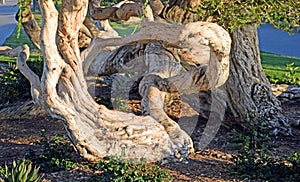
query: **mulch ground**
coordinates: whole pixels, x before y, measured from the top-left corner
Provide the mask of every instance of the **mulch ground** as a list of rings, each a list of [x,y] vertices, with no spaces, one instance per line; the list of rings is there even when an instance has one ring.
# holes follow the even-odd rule
[[[187,163],[172,163],[161,165],[161,167],[168,170],[173,177],[175,181],[245,181],[249,181],[251,180],[241,179],[229,175],[228,169],[232,166],[231,157],[238,152],[238,148],[229,142],[229,138],[236,135],[240,132],[240,128],[237,126],[223,124],[219,130],[216,136],[208,146],[206,149],[197,151],[190,156],[190,161]],[[50,138],[59,135],[66,135],[63,124],[61,121],[51,119],[47,117],[39,117],[34,119],[8,119],[0,120],[0,165],[9,164],[14,160],[22,159],[30,150],[35,151],[42,151],[42,145],[38,143],[41,139],[41,130],[46,129],[46,135]],[[272,151],[274,156],[282,157],[286,157],[290,155],[294,152],[300,152],[300,127],[298,126],[293,127],[294,136],[278,136],[271,139],[275,147]],[[72,170],[66,171],[67,170],[45,173],[44,174],[43,181],[89,181],[94,172],[86,169],[77,168]],[[287,104],[283,105],[286,116],[292,120],[299,119],[300,113],[300,103]],[[196,126],[198,126],[197,130],[204,130],[200,127],[205,127],[205,123]]]

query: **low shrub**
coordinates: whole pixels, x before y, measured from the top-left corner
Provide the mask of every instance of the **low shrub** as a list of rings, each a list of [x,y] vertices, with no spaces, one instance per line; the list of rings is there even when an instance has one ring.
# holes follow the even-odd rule
[[[265,123],[262,119],[252,122],[248,121],[246,129],[242,134],[235,137],[230,141],[234,142],[238,142],[242,141],[243,146],[237,155],[232,158],[234,165],[230,172],[233,175],[243,179],[261,180],[273,182],[281,181],[290,182],[296,181],[300,181],[300,153],[294,153],[291,157],[287,158],[277,158],[271,157],[268,153],[272,147],[269,143],[270,139],[269,134],[269,130],[264,127]]]
[[[8,67],[2,67],[2,76],[0,76],[0,109],[8,105],[13,103],[31,98],[30,89],[30,84],[28,80],[24,77],[15,64],[11,63]],[[42,72],[43,62],[39,60],[35,60],[37,61],[28,61],[28,66],[36,73],[40,76],[41,76]]]
[[[80,158],[78,154],[76,153],[75,153],[74,149],[66,139],[64,136],[55,135],[53,139],[49,139],[45,134],[45,130],[41,130],[41,134],[42,138],[40,142],[38,143],[43,146],[43,150],[39,153],[38,154],[31,150],[29,151],[25,154],[25,158],[28,159],[41,166],[41,170],[44,172],[51,172],[63,170],[69,170],[76,167],[80,166],[80,163],[76,162],[72,158],[76,157]]]
[[[158,182],[161,181],[172,181],[172,179],[170,175],[166,170],[162,170],[159,166],[155,165],[150,166],[145,163],[145,161],[139,162],[130,161],[122,159],[121,158],[112,156],[113,157],[109,157],[105,160],[98,163],[98,168],[101,172],[102,170],[101,176],[97,179],[100,181],[106,181],[108,182],[113,181],[117,182],[118,181],[138,181],[142,182],[147,181],[151,182],[154,181]]]

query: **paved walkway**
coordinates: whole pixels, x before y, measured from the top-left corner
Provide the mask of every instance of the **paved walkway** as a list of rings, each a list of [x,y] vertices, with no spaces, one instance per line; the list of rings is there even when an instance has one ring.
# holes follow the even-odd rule
[[[0,4],[0,45],[4,45],[3,44],[8,36],[9,37],[14,30],[16,26],[17,22],[15,19],[15,14],[17,13],[17,9],[18,9],[15,5],[17,4],[17,0],[6,0],[4,5]]]

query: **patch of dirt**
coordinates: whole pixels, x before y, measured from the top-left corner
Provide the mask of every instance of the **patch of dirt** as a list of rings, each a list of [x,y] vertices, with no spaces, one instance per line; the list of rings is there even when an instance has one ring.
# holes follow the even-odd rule
[[[170,163],[161,165],[161,167],[168,170],[173,177],[175,181],[205,181],[209,182],[222,181],[251,181],[230,176],[227,169],[232,166],[231,157],[238,152],[238,147],[233,145],[229,142],[229,138],[238,135],[241,130],[238,126],[229,125],[225,123],[221,127],[216,135],[205,150],[200,150],[191,155],[189,163]],[[39,117],[32,119],[20,119],[16,120],[8,119],[0,120],[0,165],[9,164],[14,160],[19,160],[23,158],[29,150],[38,151],[42,151],[42,146],[38,143],[41,139],[40,131],[45,128],[47,137],[53,137],[56,135],[66,135],[63,124],[61,121],[50,119],[46,117]],[[300,152],[300,126],[294,126],[293,129],[294,136],[278,136],[273,138],[272,141],[275,147],[271,152],[274,156],[285,157],[289,156],[294,152]],[[43,174],[43,181],[90,181],[91,176],[93,176],[93,172],[89,170],[80,168],[78,168],[68,171],[61,171]],[[300,102],[291,104],[287,103],[282,106],[285,111],[285,115],[291,120],[300,120]],[[139,103],[135,101],[128,104],[134,108],[137,113],[139,112]],[[204,123],[200,123],[195,130],[202,131],[206,124]]]

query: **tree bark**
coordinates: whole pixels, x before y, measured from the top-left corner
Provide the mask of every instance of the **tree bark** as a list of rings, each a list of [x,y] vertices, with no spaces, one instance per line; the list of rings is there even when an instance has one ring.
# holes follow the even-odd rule
[[[233,114],[237,121],[247,121],[245,120],[255,121],[263,119],[267,126],[273,129],[273,133],[277,134],[279,131],[286,134],[290,134],[289,127],[282,110],[280,101],[273,95],[270,84],[263,71],[261,64],[258,42],[257,28],[254,26],[243,26],[232,33],[232,40],[230,74],[227,82],[224,87],[226,91],[228,100],[227,102]]]
[[[64,1],[59,15],[52,1],[48,0],[41,0],[41,9],[44,22],[41,33],[41,48],[44,58],[44,69],[42,78],[40,82],[34,73],[25,69],[20,69],[30,81],[33,88],[37,87],[32,93],[36,100],[37,104],[45,108],[51,116],[61,119],[65,122],[69,137],[79,152],[85,157],[90,160],[96,160],[105,156],[123,154],[125,158],[145,158],[149,161],[158,161],[172,156],[178,160],[185,158],[192,149],[192,142],[189,136],[184,133],[176,124],[174,127],[169,126],[165,127],[153,118],[149,116],[138,116],[121,112],[111,111],[95,102],[88,92],[82,69],[83,60],[80,54],[77,39],[77,35],[86,15],[88,1],[77,1],[73,4],[67,1]],[[94,55],[94,48],[100,50],[107,46],[121,45],[135,41],[139,42],[151,38],[155,40],[161,40],[163,36],[154,34],[150,32],[141,32],[140,34],[124,39],[108,39],[107,41],[101,40],[97,45],[91,45],[90,49],[85,52],[86,57],[90,57]],[[24,64],[28,56],[26,46],[19,55],[18,65]],[[176,44],[181,39],[176,39],[179,35],[172,33],[171,43]],[[181,42],[181,47],[189,46],[185,42]],[[170,39],[170,35],[164,38]],[[61,90],[57,91],[58,85]],[[184,30],[185,27],[180,27]]]
[[[226,94],[226,98],[221,99],[226,102],[232,113],[236,122],[242,123],[248,120],[252,121],[263,120],[269,128],[273,129],[273,133],[276,134],[280,132],[284,134],[290,134],[290,128],[287,122],[288,122],[285,116],[283,115],[279,100],[274,96],[271,90],[270,84],[264,73],[261,65],[260,54],[258,44],[258,40],[257,31],[255,26],[245,26],[233,32],[231,36],[232,42],[230,60],[230,75],[228,80],[225,85],[220,88],[225,90]],[[202,17],[186,9],[187,7],[193,10],[197,9],[202,0],[190,0],[186,1],[182,0],[173,0],[169,2],[170,6],[166,7],[162,15],[165,18],[174,22],[186,24],[185,23],[202,20],[203,21],[214,21],[214,17]],[[203,106],[199,106],[199,108],[210,108],[204,105]],[[203,115],[204,119],[208,116]]]
[[[21,19],[22,25],[26,33],[30,39],[33,44],[39,49],[40,49],[40,28],[37,23],[31,10],[31,9],[30,5],[31,1],[29,2],[25,2],[25,7],[17,13],[16,18],[17,22],[19,19],[19,17],[18,16],[20,11],[22,11],[21,15]]]
[[[279,104],[271,92],[270,86],[261,68],[257,43],[257,34],[254,28],[250,26],[239,29],[232,34],[233,44],[228,33],[219,26],[213,23],[203,22],[187,23],[201,20],[193,13],[189,14],[179,6],[186,5],[195,8],[200,1],[174,1],[174,9],[170,8],[164,11],[166,17],[177,22],[184,23],[183,25],[153,22],[146,22],[138,33],[124,38],[103,39],[98,37],[93,39],[88,48],[81,52],[78,42],[78,35],[84,21],[88,24],[86,17],[88,0],[74,1],[64,1],[59,14],[51,0],[41,0],[40,5],[44,22],[41,33],[41,48],[44,58],[44,72],[41,80],[37,79],[36,75],[27,68],[25,62],[28,56],[27,48],[23,47],[19,55],[18,65],[22,67],[21,71],[31,81],[34,102],[45,109],[52,117],[64,120],[69,137],[81,155],[90,160],[97,160],[109,155],[120,155],[124,158],[145,158],[149,161],[160,161],[167,158],[177,161],[184,160],[193,149],[193,143],[190,137],[180,128],[178,124],[168,117],[164,110],[164,101],[166,93],[190,94],[197,92],[211,90],[211,92],[200,92],[204,94],[211,94],[211,101],[204,102],[217,107],[195,106],[200,113],[204,107],[215,113],[211,118],[219,122],[212,123],[204,135],[216,132],[223,117],[217,115],[223,112],[224,100],[226,100],[234,115],[239,121],[248,119],[253,120],[261,118],[265,119],[269,125],[278,130],[286,130],[286,125],[278,117],[284,118],[281,112]],[[133,79],[138,81],[138,90],[143,98],[142,103],[145,113],[150,116],[137,116],[133,114],[110,110],[102,105],[98,105],[88,91],[86,77],[91,69],[98,74],[112,75],[128,73],[135,74]],[[143,13],[142,6],[123,5],[119,8],[100,9],[91,6],[90,12],[94,18],[103,19],[102,15],[112,19],[126,19],[132,15],[139,15]],[[91,38],[97,34],[93,26],[88,26]],[[200,147],[206,146],[212,138],[208,136],[206,141],[200,141]],[[153,20],[152,12],[147,11],[146,16],[147,20]],[[224,87],[218,90],[226,81],[230,69],[230,78]],[[112,46],[120,47],[111,52],[107,48]],[[227,98],[223,96],[222,90],[226,92]],[[120,78],[119,83],[123,82],[123,77]],[[128,14],[123,10],[130,10]]]
[[[124,1],[125,2],[119,5],[121,6],[114,6],[102,8],[103,7],[97,7],[96,4],[95,6],[91,0],[89,5],[90,9],[89,10],[91,15],[93,19],[98,20],[125,20],[125,21],[129,20],[130,17],[135,16],[141,17],[143,13],[143,5],[139,3],[127,3]]]
[[[40,4],[43,20],[43,25],[41,29],[41,49],[44,59],[44,68],[41,80],[25,65],[28,57],[28,47],[23,47],[19,54],[18,63],[21,72],[29,79],[32,86],[32,93],[35,103],[42,107],[53,117],[64,121],[69,137],[81,155],[90,160],[97,160],[109,155],[123,155],[120,157],[136,159],[145,158],[149,161],[160,161],[166,158],[178,161],[186,159],[189,153],[193,151],[193,143],[190,137],[172,120],[167,116],[163,110],[164,91],[185,93],[191,87],[196,91],[218,87],[223,84],[228,76],[229,65],[228,65],[230,45],[231,41],[227,32],[216,24],[202,22],[198,22],[185,25],[176,25],[164,23],[147,22],[138,33],[128,37],[108,39],[95,38],[87,49],[80,53],[77,36],[86,16],[88,4],[88,0],[83,0],[72,2],[64,0],[59,14],[51,0],[41,0]],[[140,57],[148,62],[150,69],[139,86],[140,93],[144,96],[144,102],[148,109],[145,109],[151,116],[138,116],[108,109],[102,105],[98,105],[89,94],[84,72],[89,65],[105,48],[111,46],[119,46],[131,44],[145,44],[150,45],[157,43],[166,50],[174,53],[188,65],[193,65],[181,75],[176,74],[177,70],[171,75],[154,74],[162,72],[169,64],[155,57],[156,53]],[[208,47],[210,54],[207,64],[200,66],[194,66],[201,63],[198,59],[202,47]],[[109,67],[110,71],[117,68],[119,62],[115,65],[108,61],[103,64]],[[187,77],[193,77],[182,88],[182,84]],[[122,69],[129,69],[128,65],[125,61]],[[159,62],[150,62],[155,59]],[[152,67],[153,63],[157,66]]]

